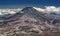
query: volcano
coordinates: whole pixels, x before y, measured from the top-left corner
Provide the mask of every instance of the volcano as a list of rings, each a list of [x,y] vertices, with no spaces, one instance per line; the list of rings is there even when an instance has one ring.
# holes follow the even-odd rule
[[[20,11],[14,14],[12,14],[13,15],[9,14],[3,17],[0,17],[2,19],[0,20],[0,27],[4,28],[4,31],[8,30],[6,28],[10,28],[8,31],[10,30],[13,30],[14,31],[15,30],[16,32],[19,32],[19,33],[23,31],[25,33],[29,32],[30,33],[32,32],[32,33],[43,33],[45,30],[46,32],[53,31],[54,32],[54,31],[56,32],[60,30],[60,26],[59,23],[58,23],[60,20],[58,21],[57,19],[55,19],[55,17],[56,15],[52,15],[47,13],[40,12],[35,9],[33,7],[26,7]],[[14,30],[12,29],[11,28],[14,28]],[[56,23],[58,23],[58,25]],[[3,32],[2,30],[1,32]],[[56,21],[57,20],[57,22]]]

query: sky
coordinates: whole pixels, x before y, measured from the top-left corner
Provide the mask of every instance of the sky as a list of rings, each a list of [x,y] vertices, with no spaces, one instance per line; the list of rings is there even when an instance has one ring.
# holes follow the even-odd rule
[[[56,7],[60,6],[60,0],[0,0],[0,7],[16,7],[29,6],[38,6],[36,7],[45,6],[58,6]]]

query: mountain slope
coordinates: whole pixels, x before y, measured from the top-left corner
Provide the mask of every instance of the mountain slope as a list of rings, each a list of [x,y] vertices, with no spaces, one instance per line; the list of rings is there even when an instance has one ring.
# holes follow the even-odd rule
[[[49,31],[56,32],[60,30],[60,27],[57,26],[55,25],[56,22],[56,20],[54,19],[53,18],[56,18],[54,17],[52,18],[51,16],[53,15],[50,15],[51,14],[43,13],[43,12],[39,12],[39,11],[37,11],[36,9],[33,8],[33,7],[26,7],[26,8],[24,8],[24,9],[16,13],[17,13],[12,15],[11,16],[9,15],[9,17],[8,18],[6,17],[4,18],[4,17],[2,17],[3,18],[3,21],[2,22],[0,22],[0,27],[4,28],[2,29],[3,31],[0,31],[1,32],[5,33],[3,31],[5,31],[6,32],[7,31],[7,32],[9,31],[12,30],[11,32],[15,31],[15,32],[18,32],[18,33],[24,33],[25,34],[25,33],[39,33],[40,34],[40,33],[49,32]],[[52,21],[53,23],[50,22]],[[53,21],[52,20],[53,20]],[[55,20],[55,21],[54,21]],[[57,20],[58,21],[58,20]],[[53,23],[54,23],[54,24]],[[7,29],[8,28],[8,29]]]

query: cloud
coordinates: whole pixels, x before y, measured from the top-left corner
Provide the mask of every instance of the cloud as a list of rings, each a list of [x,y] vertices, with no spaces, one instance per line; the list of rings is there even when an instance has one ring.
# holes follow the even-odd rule
[[[50,12],[48,13],[53,12],[60,13],[60,7],[50,6],[45,6],[44,10],[43,8],[36,7],[32,7],[35,9],[39,11],[39,12],[43,12],[47,13]],[[9,14],[13,14],[22,10],[21,8],[16,8],[18,9],[0,9],[0,15]],[[23,13],[22,11],[21,13]]]
[[[0,15],[9,14],[13,14],[22,10],[23,9],[18,8],[16,9],[0,9]]]
[[[33,7],[34,8],[39,11],[46,12],[60,12],[60,7],[50,6],[45,6],[44,10],[43,8]]]
[[[46,6],[46,11],[60,11],[60,7],[50,6]]]
[[[46,10],[41,8],[36,7],[32,7],[35,9],[39,11],[43,11],[42,12]]]

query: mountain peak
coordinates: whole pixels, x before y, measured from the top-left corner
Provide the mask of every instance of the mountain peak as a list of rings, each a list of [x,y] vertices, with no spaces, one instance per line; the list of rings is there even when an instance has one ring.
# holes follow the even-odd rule
[[[32,7],[25,7],[22,11],[31,9],[35,9]]]

